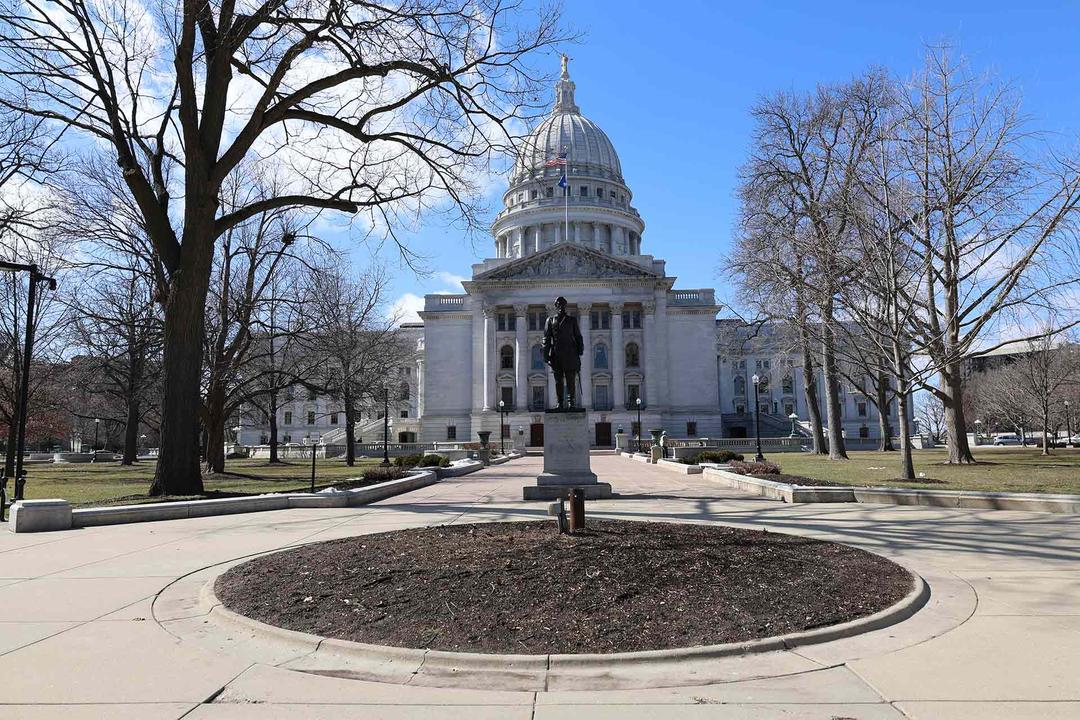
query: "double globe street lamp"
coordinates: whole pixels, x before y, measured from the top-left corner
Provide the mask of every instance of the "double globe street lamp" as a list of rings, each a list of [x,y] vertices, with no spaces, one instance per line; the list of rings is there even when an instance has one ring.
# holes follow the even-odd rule
[[[506,418],[508,411],[504,400],[500,400],[498,404],[500,417],[500,454],[505,456],[505,437],[509,431],[509,427],[506,423]]]

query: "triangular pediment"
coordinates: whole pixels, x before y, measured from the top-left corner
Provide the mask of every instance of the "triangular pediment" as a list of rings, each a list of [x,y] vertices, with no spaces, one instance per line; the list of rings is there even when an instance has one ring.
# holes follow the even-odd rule
[[[633,262],[616,258],[598,250],[568,243],[562,243],[536,254],[517,259],[477,275],[472,280],[479,281],[576,279],[656,279],[662,276],[651,270]]]

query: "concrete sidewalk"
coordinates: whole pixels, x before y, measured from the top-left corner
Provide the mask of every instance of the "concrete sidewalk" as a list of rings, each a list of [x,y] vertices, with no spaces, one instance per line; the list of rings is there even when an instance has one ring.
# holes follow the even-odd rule
[[[218,563],[295,544],[415,526],[546,517],[544,503],[521,503],[520,490],[540,472],[541,458],[531,457],[357,509],[296,510],[20,535],[0,531],[0,719],[9,718],[533,718],[775,718],[1047,719],[1080,717],[1080,516],[872,505],[792,506],[743,495],[710,482],[610,456],[596,456],[593,470],[622,497],[590,503],[590,512],[615,517],[740,525],[838,540],[887,555],[918,570],[932,586],[929,606],[905,623],[861,636],[765,657],[732,658],[730,682],[654,689],[528,692],[407,687],[308,674],[257,661],[170,632],[154,618],[151,607],[156,595],[177,579]],[[184,607],[172,607],[170,617],[184,619]]]

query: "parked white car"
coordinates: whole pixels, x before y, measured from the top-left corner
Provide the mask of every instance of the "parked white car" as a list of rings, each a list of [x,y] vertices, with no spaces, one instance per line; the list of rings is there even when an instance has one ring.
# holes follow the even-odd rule
[[[1018,435],[1014,433],[1002,433],[994,436],[993,445],[997,446],[1016,445],[1021,445],[1021,441]]]

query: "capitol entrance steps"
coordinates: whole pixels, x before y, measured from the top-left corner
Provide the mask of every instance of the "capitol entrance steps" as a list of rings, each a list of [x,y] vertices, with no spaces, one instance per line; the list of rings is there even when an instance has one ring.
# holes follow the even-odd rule
[[[725,437],[754,437],[754,413],[723,413],[722,418]],[[762,437],[788,437],[791,433],[791,422],[788,418],[763,412],[760,415],[760,431]],[[804,428],[797,424],[796,433],[801,437],[808,436]]]

